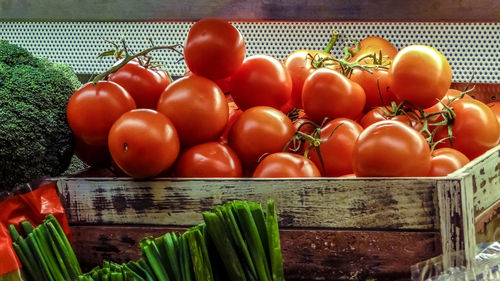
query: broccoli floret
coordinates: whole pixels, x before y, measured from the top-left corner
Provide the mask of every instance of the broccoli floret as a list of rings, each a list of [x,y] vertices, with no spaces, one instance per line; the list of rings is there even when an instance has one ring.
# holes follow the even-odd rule
[[[14,44],[10,44],[6,41],[0,41],[0,191],[9,189],[43,176],[57,176],[67,169],[74,151],[72,134],[66,119],[66,106],[73,92],[81,86],[72,68],[65,64],[53,63],[46,59],[40,59],[35,57],[26,50]]]

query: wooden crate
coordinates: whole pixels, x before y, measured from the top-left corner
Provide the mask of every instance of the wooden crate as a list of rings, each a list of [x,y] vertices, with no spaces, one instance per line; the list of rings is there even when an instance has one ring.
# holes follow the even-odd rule
[[[181,231],[202,221],[201,213],[227,201],[237,199],[264,202],[268,199],[275,199],[278,209],[287,280],[364,280],[371,277],[380,280],[410,280],[410,265],[441,255],[445,267],[469,263],[473,260],[476,241],[487,241],[496,238],[496,216],[500,209],[500,145],[448,176],[437,178],[369,178],[342,179],[336,178],[301,179],[181,179],[165,178],[143,181],[111,177],[55,178],[72,228],[75,249],[86,269],[99,264],[105,259],[119,262],[139,258],[138,243],[142,237],[159,235],[172,230]],[[475,94],[476,98],[486,101],[495,100],[498,94],[489,87],[481,84]],[[454,251],[463,251],[464,259],[456,257]]]

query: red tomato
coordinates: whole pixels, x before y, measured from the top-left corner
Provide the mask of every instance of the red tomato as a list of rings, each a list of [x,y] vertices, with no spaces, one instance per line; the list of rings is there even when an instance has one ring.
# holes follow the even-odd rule
[[[433,151],[431,161],[431,167],[429,172],[427,176],[434,177],[445,176],[455,171],[470,162],[468,158],[464,154],[459,151],[455,149],[449,148],[441,148]]]
[[[360,41],[358,46],[359,50],[349,61],[355,61],[365,55],[370,54],[375,54],[378,56],[380,52],[382,52],[382,56],[387,58],[385,60],[393,60],[396,55],[398,51],[390,42],[385,39],[380,37],[373,36],[371,37],[367,37]],[[368,59],[363,60],[362,63],[373,63],[372,59],[366,58]],[[355,46],[351,47],[351,51],[354,51],[354,47]]]
[[[230,92],[230,78],[231,78],[230,76],[222,79],[217,79],[213,80],[211,80],[217,84],[217,85],[225,95]],[[189,69],[187,66],[185,69],[184,76],[190,76],[194,75]]]
[[[196,145],[182,152],[175,166],[175,175],[178,177],[242,177],[242,169],[240,161],[234,151],[229,146],[215,142],[210,142]]]
[[[443,110],[443,103],[448,104],[452,98],[456,98],[460,96],[462,92],[458,90],[454,89],[448,89],[447,93],[446,94],[441,100],[441,102],[438,102],[431,107],[430,107],[423,110],[427,113],[437,112]],[[472,99],[471,95],[465,94],[462,99]]]
[[[388,107],[377,107],[367,112],[360,120],[360,124],[364,129],[371,125],[377,122],[385,120],[392,120],[401,122],[406,124],[418,131],[420,131],[423,127],[423,123],[416,114],[410,113],[403,115],[392,116],[390,112]]]
[[[172,122],[162,114],[153,110],[145,109],[136,109],[122,115],[113,125],[109,133],[108,144],[111,155],[116,164],[128,175],[135,178],[145,178],[154,177],[170,167],[175,161],[179,153],[180,148],[179,139],[175,128]]]
[[[111,156],[107,145],[102,146],[100,145],[90,145],[86,143],[82,140],[79,137],[75,136],[75,155],[83,162],[88,165],[92,167],[108,167],[111,163]]]
[[[317,125],[316,125],[306,116],[304,114],[303,110],[300,110],[296,119],[292,121],[295,129],[296,130],[308,135],[312,135],[315,130]],[[306,145],[306,142],[298,139],[297,140],[290,142],[289,146],[288,147],[290,152],[291,152],[299,154],[303,154],[304,153],[304,149]]]
[[[403,115],[398,115],[391,118],[391,120],[398,121],[403,123],[411,127],[417,131],[420,132],[420,131],[423,127],[423,122],[417,115],[410,113]]]
[[[359,136],[353,148],[352,161],[354,173],[359,177],[409,177],[426,176],[430,168],[430,150],[426,141],[422,135],[410,127],[400,122],[388,120],[375,123],[364,130]]]
[[[309,152],[310,158],[320,170],[323,176],[336,177],[343,175],[353,173],[352,163],[352,153],[355,141],[364,129],[356,122],[346,118],[337,118],[327,123],[321,130],[321,138],[322,142],[320,146],[319,146],[324,165],[324,170],[315,148]]]
[[[279,109],[289,101],[292,89],[292,81],[289,74],[280,61],[272,57],[263,55],[257,55],[246,58],[242,65],[231,78],[230,84],[231,92],[234,101],[241,109],[245,110],[251,107],[258,106],[270,106]]]
[[[171,82],[169,75],[164,70],[152,68],[147,68],[136,62],[129,62],[116,72],[110,75],[108,80],[112,81],[122,86],[134,99],[138,108],[143,108],[156,109],[158,100],[163,91]]]
[[[369,73],[369,72],[358,68],[354,68],[350,77],[350,80],[355,82],[359,84],[363,89],[365,93],[366,97],[366,103],[364,109],[365,112],[370,110],[378,106],[390,105],[392,101],[397,101],[397,99],[393,92],[390,89],[389,85],[389,81],[388,70],[382,69],[372,69],[373,73]]]
[[[291,104],[291,108],[302,108],[302,90],[304,82],[309,75],[317,69],[313,65],[313,61],[316,56],[316,59],[327,58],[333,58],[330,54],[324,52],[316,51],[303,50],[299,50],[291,53],[285,60],[284,64],[291,77],[292,83]]]
[[[332,118],[346,117],[345,118],[355,119],[360,116],[365,105],[366,96],[360,85],[351,81],[341,74],[335,71],[328,69],[319,69],[309,76],[304,83],[302,95],[302,103],[306,114],[316,123],[321,124],[325,117]]]
[[[125,89],[116,83],[108,81],[99,81],[96,86],[91,83],[87,83],[72,94],[67,106],[67,116],[68,122],[74,134],[89,145],[102,146],[106,146],[108,133],[114,122],[123,114],[137,107],[133,99]]]
[[[359,123],[363,128],[366,128],[371,125],[377,122],[391,119],[391,113],[390,113],[388,108],[384,107],[377,107],[372,109],[365,114],[364,114]]]
[[[193,73],[212,79],[221,79],[231,76],[241,65],[245,57],[245,43],[239,31],[232,24],[220,19],[209,18],[200,20],[192,26],[188,34],[184,50],[184,57],[187,65]]]
[[[229,133],[229,144],[235,151],[241,160],[244,167],[251,170],[257,166],[258,162],[263,155],[269,153],[282,152],[286,143],[294,136],[295,129],[290,119],[279,110],[265,106],[260,106],[247,109],[232,126]]]
[[[353,174],[348,174],[340,176],[342,178],[356,178],[356,175],[352,173]]]
[[[486,105],[478,100],[470,99],[461,99],[455,101],[450,104],[454,111],[456,116],[453,121],[452,130],[453,139],[451,147],[456,149],[463,153],[471,160],[477,157],[497,145],[500,139],[500,126],[493,111]],[[441,126],[436,133],[434,140],[437,141],[448,137],[448,133],[447,126]],[[450,147],[449,139],[441,143],[436,147]]]
[[[495,114],[498,122],[500,125],[500,102],[492,102],[487,104],[487,105]]]
[[[437,100],[442,99],[451,85],[452,73],[450,65],[444,56],[438,51],[431,47],[419,45],[412,45],[401,50],[396,56],[389,71],[390,88],[399,100],[405,100],[410,102],[416,106],[422,108],[427,108],[435,104]]]
[[[176,128],[180,138],[182,146],[186,147],[198,144],[217,140],[219,138],[227,124],[229,112],[228,105],[223,93],[213,81],[201,76],[195,75],[179,79],[167,87],[161,96],[158,105],[158,111],[164,114],[172,121]]]
[[[315,164],[310,160],[300,155],[284,152],[276,152],[278,153],[273,153],[265,157],[258,165],[253,174],[253,178],[288,178],[311,177],[320,177],[321,175]]]
[[[223,143],[224,144],[228,144],[229,142],[229,132],[231,128],[236,121],[243,113],[244,112],[240,109],[237,108],[233,110],[230,110],[228,121],[226,126],[219,140],[219,142]]]

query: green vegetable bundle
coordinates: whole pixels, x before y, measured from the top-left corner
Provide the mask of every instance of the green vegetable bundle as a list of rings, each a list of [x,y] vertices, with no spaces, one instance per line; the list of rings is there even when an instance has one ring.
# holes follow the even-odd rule
[[[28,222],[22,222],[21,225],[26,236],[22,237],[13,225],[10,225],[9,232],[13,242],[13,247],[17,255],[23,266],[27,280],[44,281],[58,281],[75,280],[82,272],[72,248],[56,218],[52,215],[48,215],[43,222],[39,226],[35,228]]]
[[[84,275],[77,277],[81,281],[217,281],[222,280],[247,281],[284,281],[283,265],[275,206],[273,201],[267,201],[267,214],[265,214],[260,204],[250,202],[234,201],[218,207],[212,211],[203,213],[204,223],[189,229],[181,235],[174,233],[168,233],[160,237],[143,239],[140,244],[142,257],[139,261],[126,263],[121,265],[107,262],[100,268],[96,268]]]
[[[67,169],[74,152],[73,137],[66,118],[66,106],[73,92],[81,86],[74,71],[69,65],[62,63],[54,63],[46,59],[38,58],[22,47],[0,40],[0,182],[0,191],[4,190],[8,191],[18,186],[44,176],[54,176],[59,175]]]

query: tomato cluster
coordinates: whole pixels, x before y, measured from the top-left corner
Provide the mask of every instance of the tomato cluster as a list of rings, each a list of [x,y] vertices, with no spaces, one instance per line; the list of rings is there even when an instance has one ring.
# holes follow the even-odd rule
[[[451,90],[452,70],[446,58],[434,48],[420,45],[408,46],[399,51],[387,40],[377,37],[369,37],[347,47],[344,58],[336,58],[330,54],[331,44],[324,50],[296,50],[282,62],[268,55],[246,56],[245,43],[241,34],[230,24],[220,19],[205,19],[193,24],[183,50],[187,68],[184,77],[173,82],[165,71],[144,63],[138,58],[132,59],[105,80],[87,84],[75,92],[68,104],[67,117],[76,139],[76,154],[88,164],[105,166],[113,164],[128,175],[137,178],[161,176],[190,177],[363,177],[385,176],[389,177],[444,176],[454,171],[498,144],[500,140],[500,112],[498,104],[486,105],[459,91]]]

